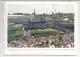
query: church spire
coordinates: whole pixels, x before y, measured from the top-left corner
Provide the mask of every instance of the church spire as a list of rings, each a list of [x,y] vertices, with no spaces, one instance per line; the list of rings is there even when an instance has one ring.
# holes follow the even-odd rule
[[[36,15],[35,9],[34,8],[34,13],[32,14]]]

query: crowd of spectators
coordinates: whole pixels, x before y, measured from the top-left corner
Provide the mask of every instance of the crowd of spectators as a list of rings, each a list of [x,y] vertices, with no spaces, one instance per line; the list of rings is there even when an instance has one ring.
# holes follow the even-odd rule
[[[20,40],[15,40],[11,41],[8,43],[8,47],[14,47],[15,49],[15,47],[19,48],[23,47],[24,48],[73,48],[74,46],[74,35],[70,33],[71,34],[67,33],[63,35],[61,35],[57,34],[53,36],[54,35],[48,36],[40,36],[42,37],[38,36],[40,37],[36,36],[38,37],[30,36],[23,36],[25,37],[18,39]]]

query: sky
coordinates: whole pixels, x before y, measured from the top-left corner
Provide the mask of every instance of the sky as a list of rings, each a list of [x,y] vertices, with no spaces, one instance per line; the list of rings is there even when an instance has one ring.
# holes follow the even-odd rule
[[[44,13],[51,14],[52,12],[56,13],[54,12],[58,13],[56,12],[69,13],[73,13],[74,11],[74,5],[69,3],[59,3],[45,2],[8,2],[7,6],[8,4],[8,13],[12,14],[13,13],[30,13],[30,14],[34,12],[34,8],[36,13],[36,14],[40,14]],[[55,12],[55,10],[56,10],[56,11]]]

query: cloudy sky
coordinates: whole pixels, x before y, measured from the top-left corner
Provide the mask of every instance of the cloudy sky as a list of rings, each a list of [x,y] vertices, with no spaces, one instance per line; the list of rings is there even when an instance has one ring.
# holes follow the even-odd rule
[[[20,13],[18,12],[27,13],[33,13],[33,12],[35,8],[36,13],[39,14],[44,13],[51,14],[52,10],[54,13],[56,8],[56,12],[70,13],[73,13],[74,11],[74,5],[69,3],[60,3],[46,2],[8,2],[7,6],[8,4],[8,13]]]

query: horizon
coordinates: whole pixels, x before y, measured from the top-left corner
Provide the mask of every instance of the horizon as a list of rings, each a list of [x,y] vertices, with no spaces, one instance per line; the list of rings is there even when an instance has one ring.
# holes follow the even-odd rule
[[[19,12],[15,13],[8,13],[8,15],[16,15],[17,13],[21,13],[22,15],[27,14],[33,14],[35,12],[31,13],[28,13]],[[51,15],[52,13],[47,14],[49,13],[36,13],[36,15],[41,14],[39,15],[46,14]],[[66,14],[62,12],[60,12],[54,13],[53,11],[53,14],[61,13]],[[73,14],[75,13],[69,12],[67,14],[71,13]]]
[[[30,14],[34,12],[34,8],[36,12],[36,14],[43,14],[44,13],[48,14],[52,14],[52,12],[57,13],[74,13],[74,5],[72,4],[66,4],[63,3],[61,4],[62,3],[58,4],[57,2],[57,4],[49,2],[48,3],[44,2],[36,2],[38,3],[34,2],[9,2],[8,7],[8,13],[12,14],[15,13],[29,13]],[[25,5],[26,5],[26,6],[25,7]]]

